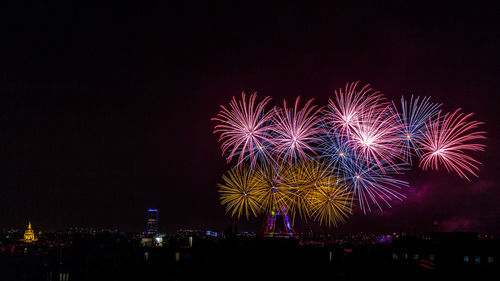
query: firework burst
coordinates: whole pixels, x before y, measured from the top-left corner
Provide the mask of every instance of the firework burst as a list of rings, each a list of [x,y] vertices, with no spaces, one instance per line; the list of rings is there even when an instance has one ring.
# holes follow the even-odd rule
[[[256,184],[259,195],[261,199],[261,207],[266,213],[270,213],[276,207],[280,209],[284,207],[288,210],[293,199],[292,190],[283,184],[282,174],[284,169],[284,165],[264,165],[258,168],[256,172]]]
[[[230,212],[232,216],[237,215],[238,219],[243,214],[248,219],[250,215],[257,216],[261,211],[261,195],[254,171],[243,166],[240,166],[228,171],[227,175],[223,175],[224,184],[218,184],[219,188],[219,192],[221,200],[221,204],[226,205],[226,212]]]
[[[459,176],[470,181],[468,174],[471,174],[477,177],[476,171],[480,169],[476,166],[481,163],[464,152],[469,151],[484,151],[485,145],[476,142],[486,139],[484,131],[476,131],[477,127],[484,123],[476,121],[467,121],[474,114],[463,114],[459,109],[454,112],[445,114],[441,119],[441,112],[439,112],[436,118],[430,119],[425,125],[426,129],[423,133],[420,139],[421,147],[423,153],[420,159],[420,165],[424,170],[429,169],[438,170],[439,166],[443,165],[448,172],[452,171],[456,172]]]
[[[363,115],[358,118],[353,127],[349,136],[349,142],[352,148],[357,154],[359,159],[364,159],[367,165],[374,163],[382,168],[382,165],[387,164],[396,171],[395,167],[397,162],[402,159],[402,155],[403,145],[400,141],[400,134],[401,126],[398,115],[394,113],[391,106],[387,105],[382,108],[374,106],[373,108],[367,109]],[[385,171],[385,169],[380,170]]]
[[[406,100],[403,96],[401,99],[401,108],[400,123],[401,125],[400,138],[403,143],[402,147],[403,149],[403,154],[406,161],[411,164],[412,161],[413,150],[417,156],[421,156],[420,150],[417,143],[425,129],[425,122],[437,115],[441,104],[429,102],[430,97],[423,97],[422,99],[419,97],[414,98],[412,94],[410,100]],[[393,103],[395,109],[398,111],[396,104]]]
[[[274,122],[275,124],[274,129],[275,137],[273,141],[275,144],[274,153],[280,160],[290,162],[299,160],[306,161],[311,158],[309,154],[315,155],[316,153],[312,145],[319,140],[318,136],[321,131],[319,124],[321,120],[318,116],[321,110],[311,104],[313,99],[309,100],[302,108],[299,109],[300,97],[298,97],[293,108],[288,108],[286,101],[283,102],[283,108],[276,110]]]
[[[351,192],[347,190],[344,186],[335,181],[316,189],[312,192],[308,194],[308,201],[310,202],[310,206],[312,217],[321,224],[325,224],[329,227],[331,226],[335,227],[340,223],[345,223],[345,219],[351,214],[351,210],[353,198]]]
[[[370,85],[366,85],[358,91],[357,90],[358,82],[354,83],[347,83],[345,89],[340,89],[335,91],[335,99],[329,99],[328,106],[325,116],[327,123],[332,128],[336,128],[340,134],[350,134],[351,131],[356,125],[359,120],[364,114],[366,110],[377,106],[377,102],[382,95],[378,92],[372,92]]]
[[[247,102],[245,93],[243,91],[241,100],[237,100],[234,96],[228,108],[221,106],[222,110],[218,113],[217,117],[211,120],[221,122],[215,126],[214,133],[220,133],[219,141],[221,141],[223,154],[228,153],[227,159],[228,163],[232,160],[234,156],[238,156],[237,166],[248,160],[251,167],[255,166],[258,159],[265,163],[270,159],[269,151],[269,147],[272,143],[272,138],[270,133],[272,129],[271,121],[273,117],[274,111],[272,110],[265,112],[265,107],[270,100],[269,96],[259,103],[256,103],[257,93],[252,94]]]
[[[306,161],[308,162],[303,162],[286,165],[286,169],[283,170],[282,175],[283,185],[289,188],[292,198],[289,210],[290,210],[293,219],[297,213],[302,219],[306,219],[311,216],[310,209],[309,195],[320,187],[329,186],[329,184],[335,180],[334,175],[331,170],[327,168],[327,166],[315,161]]]
[[[356,198],[363,213],[371,212],[372,206],[376,206],[382,212],[382,204],[391,207],[391,201],[396,200],[402,201],[405,196],[400,190],[408,186],[408,182],[392,177],[396,174],[400,174],[406,168],[405,164],[395,164],[389,165],[386,163],[379,163],[382,165],[366,164],[366,161],[352,161],[345,166],[343,171],[345,183],[355,198]]]
[[[327,166],[331,169],[336,169],[338,170],[345,166],[347,162],[352,160],[353,154],[347,138],[339,134],[337,134],[333,131],[325,130],[318,147],[317,146],[318,154],[318,159],[325,162]]]

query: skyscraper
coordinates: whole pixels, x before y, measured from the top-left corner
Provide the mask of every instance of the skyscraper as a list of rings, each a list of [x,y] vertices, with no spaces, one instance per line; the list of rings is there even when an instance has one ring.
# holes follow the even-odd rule
[[[157,234],[158,228],[158,210],[156,209],[148,209],[148,213],[147,230],[146,234],[148,237],[152,237]]]

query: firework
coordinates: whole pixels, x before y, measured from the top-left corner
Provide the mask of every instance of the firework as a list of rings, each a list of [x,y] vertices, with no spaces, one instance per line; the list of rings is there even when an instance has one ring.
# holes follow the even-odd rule
[[[412,160],[413,150],[417,156],[421,156],[417,141],[422,137],[422,133],[425,129],[425,122],[437,115],[439,109],[441,104],[429,102],[430,97],[423,97],[421,100],[419,96],[414,99],[413,94],[408,102],[403,96],[401,99],[401,110],[400,121],[401,125],[400,138],[403,143],[403,153],[406,161],[411,164]],[[393,103],[394,107],[397,112],[397,106]]]
[[[309,195],[316,190],[321,187],[329,186],[331,182],[336,180],[332,170],[328,169],[326,165],[316,161],[309,161],[305,162],[295,163],[286,166],[282,173],[282,177],[283,185],[289,188],[291,196],[289,211],[290,209],[293,219],[297,213],[302,219],[306,219],[311,215],[310,212]]]
[[[240,166],[228,171],[227,175],[223,175],[224,184],[218,184],[219,188],[219,192],[221,200],[221,204],[226,205],[226,212],[231,212],[232,217],[236,215],[239,219],[242,214],[244,214],[248,220],[250,214],[256,217],[261,211],[261,193],[257,184],[256,176],[254,171],[243,166]]]
[[[350,214],[350,209],[353,198],[351,194],[337,178],[337,174],[321,162],[315,161],[310,161],[290,166],[284,171],[283,176],[284,184],[290,188],[293,194],[291,208],[292,219],[298,213],[302,219],[313,218],[323,224],[336,226],[340,222],[344,222],[344,218]]]
[[[274,229],[273,219],[277,209],[284,216],[287,226],[287,233],[292,230],[289,225],[288,217],[299,217],[304,220],[312,219],[329,226],[336,226],[347,218],[358,205],[364,214],[375,208],[382,211],[384,207],[391,207],[393,201],[405,199],[404,190],[409,184],[401,178],[415,155],[420,157],[419,166],[425,170],[429,169],[436,170],[442,166],[468,180],[470,175],[476,176],[479,162],[467,153],[484,150],[485,145],[477,142],[485,138],[485,132],[476,130],[481,122],[467,120],[472,116],[458,111],[441,116],[440,104],[430,102],[430,97],[412,97],[408,100],[402,97],[400,109],[367,85],[358,90],[358,83],[348,83],[343,89],[336,90],[325,111],[312,104],[313,100],[309,100],[301,107],[299,97],[291,108],[284,100],[282,108],[264,109],[269,102],[269,96],[257,103],[255,93],[247,101],[244,92],[240,101],[233,97],[228,109],[224,105],[214,121],[218,121],[214,133],[220,133],[223,155],[227,155],[227,162],[237,157],[236,167],[223,176],[224,184],[219,184],[219,193],[228,213],[237,217],[263,214],[268,214],[269,229]]]
[[[373,92],[369,85],[365,85],[361,90],[357,91],[358,82],[354,83],[347,83],[344,91],[342,88],[335,92],[335,99],[329,99],[328,106],[328,110],[325,116],[328,121],[328,123],[332,128],[336,128],[341,134],[349,134],[356,124],[358,120],[362,117],[366,110],[377,106],[377,102],[382,95],[377,92]]]
[[[256,103],[257,93],[252,94],[247,103],[245,94],[243,91],[241,100],[237,100],[234,96],[228,108],[221,106],[222,110],[218,113],[217,117],[211,120],[221,122],[215,128],[214,133],[220,133],[219,141],[222,141],[222,148],[223,154],[229,153],[226,159],[229,163],[234,156],[238,156],[237,166],[247,160],[250,162],[250,166],[253,167],[259,159],[263,162],[270,160],[269,150],[269,146],[272,142],[270,133],[272,129],[271,121],[273,117],[274,111],[272,110],[265,112],[265,107],[270,100],[269,96],[259,103]]]
[[[349,142],[353,151],[357,154],[359,159],[364,159],[367,165],[373,163],[377,165],[381,168],[385,164],[396,169],[397,162],[403,158],[402,153],[404,143],[400,143],[400,134],[401,126],[398,115],[394,113],[389,104],[381,108],[377,106],[365,110],[364,114],[357,119],[349,135]],[[385,171],[385,169],[380,170]]]
[[[407,182],[392,176],[400,173],[407,168],[404,164],[393,164],[389,166],[387,163],[379,163],[382,165],[371,165],[366,163],[366,161],[350,161],[343,169],[345,183],[354,196],[357,200],[361,209],[364,213],[371,212],[372,206],[376,206],[382,212],[382,202],[389,207],[391,207],[390,202],[394,200],[402,200],[406,196],[400,191],[409,185]]]
[[[319,140],[318,135],[321,131],[319,126],[320,120],[318,116],[321,109],[311,105],[313,99],[310,100],[299,110],[300,97],[298,97],[293,108],[288,108],[286,101],[283,102],[283,108],[276,110],[274,121],[275,124],[274,129],[275,136],[274,141],[275,144],[274,153],[280,160],[286,160],[290,163],[299,159],[304,161],[310,158],[310,154],[314,155],[315,151],[312,145]]]
[[[346,161],[352,161],[353,154],[349,145],[348,140],[346,137],[336,133],[333,131],[325,130],[318,147],[317,146],[318,154],[318,159],[323,160],[330,169],[342,169],[342,167],[346,165]]]
[[[312,216],[321,224],[324,224],[330,227],[331,226],[335,227],[340,223],[345,223],[345,219],[351,214],[351,210],[353,197],[350,191],[336,181],[334,181],[327,185],[316,189],[308,195],[309,199]]]
[[[256,172],[256,184],[261,200],[260,202],[262,210],[267,213],[271,212],[273,208],[277,208],[282,209],[284,206],[287,210],[291,204],[293,196],[291,189],[283,184],[282,175],[284,169],[283,165],[275,165],[264,165],[258,168]]]
[[[452,171],[456,172],[459,176],[470,181],[468,174],[477,175],[475,171],[479,170],[477,165],[481,163],[469,155],[465,154],[466,151],[484,151],[485,145],[476,142],[480,140],[486,139],[484,131],[476,131],[477,127],[484,123],[476,121],[467,121],[474,114],[463,114],[459,109],[454,112],[445,114],[441,119],[441,110],[435,119],[430,119],[425,125],[426,129],[423,133],[420,139],[421,147],[423,153],[420,159],[420,165],[424,170],[431,169],[438,170],[439,166],[443,165],[448,172]]]

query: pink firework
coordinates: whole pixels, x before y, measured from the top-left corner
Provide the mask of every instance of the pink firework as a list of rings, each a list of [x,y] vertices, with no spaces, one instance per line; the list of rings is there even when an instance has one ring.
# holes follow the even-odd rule
[[[228,108],[221,106],[222,110],[218,114],[216,118],[212,118],[212,120],[220,122],[215,128],[214,133],[221,133],[218,141],[222,141],[222,148],[223,154],[230,153],[227,157],[228,164],[234,156],[238,156],[237,166],[247,159],[252,167],[256,164],[257,160],[268,161],[270,157],[271,134],[272,126],[271,122],[274,114],[274,109],[265,113],[265,107],[271,98],[267,97],[259,103],[256,103],[257,93],[251,95],[247,103],[245,94],[243,91],[241,100],[237,100],[234,96]]]
[[[286,160],[290,161],[299,159],[304,160],[309,158],[308,153],[316,154],[312,145],[319,140],[318,135],[321,131],[319,124],[321,120],[319,117],[320,109],[315,106],[311,106],[313,99],[309,100],[300,110],[299,107],[300,97],[297,97],[294,108],[288,108],[285,100],[282,109],[277,109],[274,120],[275,125],[274,130],[275,136],[274,141],[275,145],[274,152],[280,160]]]
[[[352,130],[356,123],[363,115],[367,109],[371,108],[377,104],[377,100],[382,96],[377,92],[373,92],[369,85],[365,85],[361,90],[357,91],[358,82],[354,83],[347,83],[344,91],[342,88],[335,92],[335,99],[329,99],[328,110],[325,116],[330,126],[331,126],[339,130],[339,132],[343,134],[348,133]]]
[[[465,154],[465,151],[484,151],[485,145],[476,142],[479,140],[486,139],[484,131],[476,131],[477,127],[484,123],[476,121],[467,121],[473,114],[471,113],[466,115],[458,110],[452,113],[448,113],[441,118],[441,110],[435,119],[430,119],[425,124],[426,129],[423,133],[420,139],[420,143],[423,153],[420,159],[420,167],[425,170],[430,169],[438,170],[439,166],[443,164],[448,172],[452,171],[456,172],[459,176],[470,181],[467,172],[477,177],[475,171],[480,169],[476,166],[481,163],[469,155]]]
[[[382,163],[387,163],[387,166],[394,167],[398,160],[403,160],[403,144],[400,140],[401,124],[398,114],[394,112],[389,104],[384,103],[386,107],[381,107],[377,105],[373,105],[368,109],[354,122],[349,135],[349,144],[358,155],[360,160],[369,163],[374,163],[382,169]]]

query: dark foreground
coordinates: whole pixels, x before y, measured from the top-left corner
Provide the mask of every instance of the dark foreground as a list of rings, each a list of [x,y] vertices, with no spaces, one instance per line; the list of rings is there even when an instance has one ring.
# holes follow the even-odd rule
[[[0,254],[0,280],[45,280],[49,281],[80,280],[286,280],[316,280],[358,280],[363,278],[390,280],[462,280],[466,279],[477,280],[488,277],[495,279],[499,276],[500,244],[498,240],[468,240],[446,237],[439,239],[428,240],[414,237],[407,237],[387,243],[337,243],[329,244],[307,243],[292,239],[275,239],[235,237],[215,240],[207,239],[196,239],[191,246],[180,243],[172,243],[165,247],[141,247],[129,240],[112,237],[105,238],[75,239],[68,243],[58,243],[18,244],[13,247],[4,245]]]

